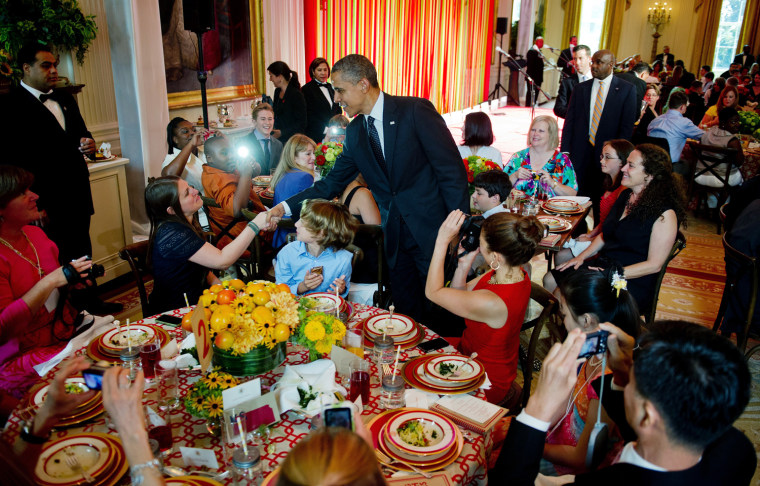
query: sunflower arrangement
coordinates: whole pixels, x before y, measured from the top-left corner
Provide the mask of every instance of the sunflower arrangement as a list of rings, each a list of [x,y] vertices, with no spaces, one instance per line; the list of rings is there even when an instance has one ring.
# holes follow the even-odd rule
[[[320,312],[307,311],[305,307],[301,307],[302,318],[294,336],[294,341],[308,348],[310,359],[314,360],[331,351],[333,344],[341,342],[346,332],[345,324],[333,315]]]
[[[188,412],[194,416],[207,419],[212,418],[221,417],[223,412],[223,406],[222,391],[238,385],[239,383],[237,379],[231,375],[221,371],[217,367],[193,384],[184,399],[185,406]]]

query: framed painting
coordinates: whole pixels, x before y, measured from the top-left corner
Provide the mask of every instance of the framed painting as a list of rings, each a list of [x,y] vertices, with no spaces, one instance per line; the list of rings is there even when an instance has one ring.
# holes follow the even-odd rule
[[[204,69],[207,73],[206,87],[208,104],[217,103],[256,96],[264,85],[265,77],[263,45],[262,0],[214,0],[215,16],[213,29],[202,35]],[[169,109],[201,105],[200,83],[198,79],[199,51],[197,35],[184,27],[183,14],[183,0],[159,0],[164,60]]]

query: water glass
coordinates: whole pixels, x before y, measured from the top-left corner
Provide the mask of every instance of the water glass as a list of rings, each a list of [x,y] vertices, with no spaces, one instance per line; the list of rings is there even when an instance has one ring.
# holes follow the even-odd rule
[[[157,341],[143,345],[140,350],[140,355],[142,363],[142,366],[146,380],[152,380],[155,375],[155,365],[160,359],[160,343]]]
[[[532,198],[527,200],[523,203],[522,214],[524,216],[534,216],[538,214],[538,202]]]
[[[353,402],[361,395],[362,403],[365,408],[369,402],[370,388],[370,363],[364,360],[357,360],[349,365],[350,375],[349,400]]]
[[[388,409],[397,409],[405,406],[405,399],[404,395],[405,389],[405,381],[401,376],[393,374],[383,376],[382,381],[382,390],[380,400],[381,407]]]
[[[389,364],[393,363],[395,356],[394,340],[390,337],[386,335],[381,335],[374,340],[373,355],[374,360],[378,367],[383,364]]]
[[[347,328],[343,340],[343,348],[355,354],[360,358],[364,358],[364,340],[363,331],[361,327],[355,328]]]
[[[178,371],[177,362],[170,360],[162,360],[155,364],[154,369],[158,392],[158,406],[162,409],[176,409],[180,404],[178,380]]]

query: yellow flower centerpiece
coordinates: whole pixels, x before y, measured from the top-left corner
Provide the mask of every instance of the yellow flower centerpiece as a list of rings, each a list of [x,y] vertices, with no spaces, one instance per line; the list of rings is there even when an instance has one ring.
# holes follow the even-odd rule
[[[308,310],[313,306],[308,297],[303,297],[301,301],[299,312],[301,316],[300,323],[295,333],[294,341],[308,348],[310,360],[318,359],[324,355],[330,353],[333,344],[340,343],[345,335],[346,331],[345,324],[332,314],[312,311]]]
[[[239,384],[238,380],[234,377],[215,368],[215,369],[199,380],[190,388],[184,399],[186,410],[192,415],[198,417],[208,419],[207,427],[212,434],[218,435],[223,409],[222,391],[235,386]]]
[[[286,343],[292,332],[299,327],[299,305],[287,286],[264,281],[254,281],[246,284],[237,278],[212,287],[199,299],[199,304],[207,309],[208,323],[214,351],[213,364],[236,376],[249,376],[269,371],[282,363],[286,356]]]

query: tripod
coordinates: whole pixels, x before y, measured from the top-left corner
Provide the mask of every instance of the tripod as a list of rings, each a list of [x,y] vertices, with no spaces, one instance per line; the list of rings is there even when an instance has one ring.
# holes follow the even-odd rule
[[[500,82],[501,80],[502,53],[500,50],[499,55],[498,69],[497,76],[497,82],[492,92],[489,94],[488,99],[489,101],[493,100],[497,100],[500,98],[502,89],[508,96],[508,91],[504,88]],[[503,35],[505,34],[500,34],[500,40],[499,47],[503,49],[502,45],[503,43]]]

